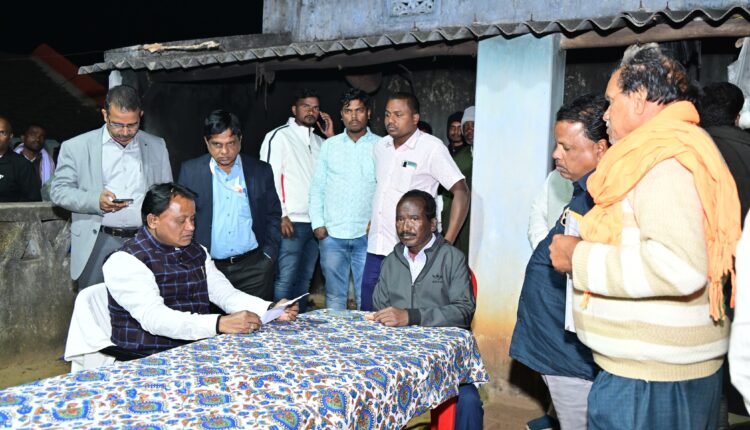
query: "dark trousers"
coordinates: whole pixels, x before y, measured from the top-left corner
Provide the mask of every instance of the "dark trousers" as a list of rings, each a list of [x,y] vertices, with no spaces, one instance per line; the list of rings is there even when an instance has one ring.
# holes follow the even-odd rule
[[[385,256],[374,254],[368,252],[366,258],[362,279],[361,294],[361,304],[360,309],[364,311],[373,311],[373,294],[378,281],[381,266]]]
[[[588,426],[589,430],[646,429],[676,429],[709,430],[717,428],[722,382],[722,370],[721,369],[707,377],[676,382],[657,382],[626,378],[614,375],[602,370],[595,379],[588,397]]]
[[[456,407],[455,430],[481,430],[483,427],[483,405],[476,387],[472,384],[459,385],[459,392]]]
[[[264,255],[260,248],[256,248],[245,257],[239,261],[231,263],[227,260],[219,261],[215,261],[216,266],[226,277],[235,288],[246,293],[264,299],[262,300],[273,301],[273,286],[275,270],[274,265],[271,259]]]

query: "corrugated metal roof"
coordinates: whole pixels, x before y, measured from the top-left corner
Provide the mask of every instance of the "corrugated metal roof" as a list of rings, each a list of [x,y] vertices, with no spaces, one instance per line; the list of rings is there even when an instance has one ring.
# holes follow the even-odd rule
[[[625,12],[616,16],[574,20],[542,21],[528,21],[520,23],[496,23],[492,24],[476,23],[469,26],[443,27],[430,30],[417,30],[407,32],[328,41],[300,42],[274,46],[249,46],[242,48],[237,46],[238,35],[231,37],[231,51],[221,42],[230,38],[205,39],[201,41],[191,41],[191,45],[207,41],[217,41],[219,45],[218,49],[193,51],[173,49],[175,45],[182,45],[182,42],[165,43],[166,50],[151,53],[141,45],[104,52],[106,61],[79,68],[79,75],[112,70],[135,69],[146,69],[150,71],[193,68],[224,64],[296,57],[318,57],[347,52],[411,45],[422,45],[445,42],[477,40],[500,35],[508,37],[531,33],[537,35],[555,33],[574,34],[594,30],[606,33],[624,27],[646,28],[661,23],[678,25],[698,18],[710,23],[720,23],[731,15],[740,14],[750,18],[750,4],[721,10],[711,9],[694,9],[689,11]]]

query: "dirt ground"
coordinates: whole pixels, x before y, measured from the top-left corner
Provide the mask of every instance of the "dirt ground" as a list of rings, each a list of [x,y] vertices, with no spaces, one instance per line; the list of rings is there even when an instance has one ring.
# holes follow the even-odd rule
[[[42,379],[67,373],[70,371],[70,364],[60,359],[64,351],[53,351],[55,352],[39,353],[35,357],[15,363],[3,363],[0,367],[0,389],[23,384]]]

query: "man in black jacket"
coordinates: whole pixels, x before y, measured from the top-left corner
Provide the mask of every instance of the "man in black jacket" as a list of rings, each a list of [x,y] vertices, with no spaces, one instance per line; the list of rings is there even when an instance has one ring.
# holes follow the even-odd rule
[[[23,157],[15,153],[10,146],[10,142],[13,136],[11,123],[5,118],[0,116],[0,202],[41,201],[41,196],[40,192],[41,186],[38,175],[34,172],[33,165]]]
[[[744,101],[743,93],[738,87],[728,82],[722,82],[709,85],[703,89],[704,93],[700,101],[700,115],[701,125],[712,138],[723,157],[737,185],[741,207],[741,218],[743,222],[750,206],[750,134],[736,126],[737,120]]]
[[[208,249],[217,267],[237,289],[265,300],[273,300],[274,264],[279,251],[281,207],[275,190],[272,170],[269,164],[241,154],[242,131],[238,117],[228,111],[216,110],[207,117],[204,124],[204,137],[209,154],[185,162],[182,166],[178,182],[197,193],[195,239]]]
[[[469,271],[463,252],[450,245],[437,232],[436,202],[429,193],[419,190],[411,190],[404,194],[398,202],[396,212],[396,232],[400,241],[383,262],[373,298],[373,306],[378,311],[366,317],[391,327],[411,325],[432,326],[451,326],[469,329],[475,309],[475,304]],[[473,384],[460,385],[456,413],[456,429],[481,429],[483,420],[482,404],[476,388]]]

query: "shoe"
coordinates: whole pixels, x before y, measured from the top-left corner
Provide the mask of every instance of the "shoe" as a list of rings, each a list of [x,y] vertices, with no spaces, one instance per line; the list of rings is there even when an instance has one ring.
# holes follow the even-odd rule
[[[527,422],[526,426],[526,430],[560,430],[559,423],[556,419],[546,414],[542,416]]]

